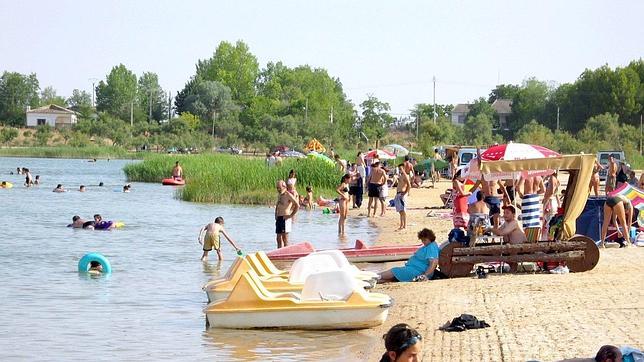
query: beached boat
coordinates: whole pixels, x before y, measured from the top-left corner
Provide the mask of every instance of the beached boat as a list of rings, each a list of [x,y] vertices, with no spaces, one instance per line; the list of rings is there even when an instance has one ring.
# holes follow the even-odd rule
[[[332,271],[308,276],[301,293],[276,293],[268,290],[258,275],[253,270],[241,276],[227,299],[210,303],[204,310],[207,320],[207,326],[213,328],[253,329],[260,328],[303,329],[325,330],[332,329],[358,329],[374,327],[383,323],[386,319],[391,302],[389,296],[383,294],[366,292],[347,271]]]
[[[185,185],[185,179],[178,179],[170,178],[166,178],[162,180],[162,184],[164,185],[168,185],[177,186]]]
[[[339,249],[351,263],[362,262],[383,262],[408,260],[423,244],[411,245],[403,245],[369,246],[365,245],[361,240],[356,240],[354,248]],[[310,254],[316,252],[315,246],[308,242],[304,242],[271,251],[266,254],[271,260],[288,261],[292,261]]]
[[[293,266],[290,272],[271,273],[271,269],[277,270],[269,260],[261,261],[257,254],[249,254],[241,258],[237,258],[224,277],[211,280],[203,288],[207,295],[209,302],[227,298],[243,275],[251,271],[255,273],[262,282],[265,288],[273,292],[302,292],[306,278],[315,273],[339,270],[343,270],[353,277],[362,288],[372,288],[375,284],[376,274],[347,267],[343,268],[338,267],[332,257],[327,255],[312,256],[298,260]],[[270,263],[269,269],[263,266]]]

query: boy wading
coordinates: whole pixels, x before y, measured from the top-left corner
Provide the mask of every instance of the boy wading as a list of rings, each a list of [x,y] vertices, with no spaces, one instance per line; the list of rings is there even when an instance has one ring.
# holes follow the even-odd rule
[[[299,203],[296,197],[287,191],[286,184],[282,179],[275,184],[278,192],[278,197],[275,209],[276,240],[278,248],[284,247],[288,245],[288,234],[291,230],[292,219],[299,209]]]

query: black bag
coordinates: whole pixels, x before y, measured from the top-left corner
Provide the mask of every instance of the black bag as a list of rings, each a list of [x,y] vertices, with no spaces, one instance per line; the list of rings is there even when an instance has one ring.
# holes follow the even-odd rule
[[[467,329],[477,329],[489,327],[491,326],[483,320],[478,320],[475,316],[467,314],[462,314],[460,316],[447,323],[443,326],[438,329],[449,332],[461,332]]]

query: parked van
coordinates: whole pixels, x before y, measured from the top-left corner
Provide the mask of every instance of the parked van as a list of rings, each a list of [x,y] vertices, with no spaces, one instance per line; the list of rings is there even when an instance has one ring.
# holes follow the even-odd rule
[[[607,172],[606,168],[608,164],[609,160],[609,156],[612,154],[616,160],[622,162],[626,162],[624,152],[622,151],[599,151],[597,154],[597,159],[600,164],[605,168],[599,171],[599,176],[601,181],[606,181]]]

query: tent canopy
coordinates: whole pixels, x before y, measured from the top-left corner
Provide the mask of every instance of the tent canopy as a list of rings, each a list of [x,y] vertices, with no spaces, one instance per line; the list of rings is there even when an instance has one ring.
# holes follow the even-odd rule
[[[595,155],[565,155],[558,157],[516,160],[490,161],[480,161],[480,170],[483,175],[499,173],[520,173],[532,170],[565,170],[569,171],[570,175],[568,182],[566,195],[564,201],[564,208],[563,239],[566,240],[575,235],[576,229],[576,220],[581,214],[585,206],[590,191],[589,186],[595,161]]]

